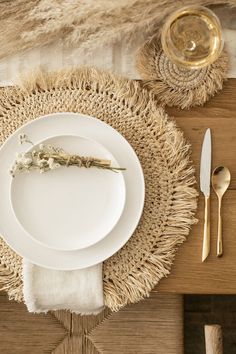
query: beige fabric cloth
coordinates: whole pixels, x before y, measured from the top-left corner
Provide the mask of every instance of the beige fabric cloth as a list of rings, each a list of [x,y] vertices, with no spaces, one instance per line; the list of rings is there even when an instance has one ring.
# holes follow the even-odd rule
[[[23,290],[24,300],[29,312],[34,312],[38,313],[43,312],[47,312],[50,310],[59,310],[63,309],[68,310],[77,314],[87,315],[90,314],[96,314],[103,310],[104,306],[103,291],[103,282],[102,263],[85,269],[70,271],[62,271],[47,269],[33,264],[25,260],[23,262]]]

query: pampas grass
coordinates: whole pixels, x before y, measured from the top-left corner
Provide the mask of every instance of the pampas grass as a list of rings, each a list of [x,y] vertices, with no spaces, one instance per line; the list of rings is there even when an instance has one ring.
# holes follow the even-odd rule
[[[0,1],[0,59],[15,53],[39,46],[45,45],[55,41],[62,41],[65,45],[87,48],[91,49],[125,38],[127,42],[132,40],[134,35],[142,34],[147,36],[158,32],[167,15],[168,15],[179,7],[192,4],[207,5],[227,4],[230,6],[236,6],[236,0],[197,0],[199,1],[189,0],[178,1],[172,0],[98,0],[82,1],[76,0],[72,1],[56,0],[15,0],[11,1]]]

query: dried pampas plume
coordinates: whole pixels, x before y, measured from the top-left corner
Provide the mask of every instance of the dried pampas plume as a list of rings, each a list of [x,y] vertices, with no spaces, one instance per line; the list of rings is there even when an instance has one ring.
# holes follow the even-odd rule
[[[70,46],[74,46],[91,50],[100,47],[104,44],[110,44],[123,38],[127,42],[131,42],[134,37],[142,35],[147,36],[151,36],[159,31],[163,23],[168,15],[180,7],[188,5],[228,5],[234,7],[236,6],[236,0],[183,0],[179,1],[173,0],[93,0],[87,1],[75,0],[71,1],[59,0],[15,0],[13,1],[0,1],[0,58],[6,57],[12,54],[48,44],[56,41],[60,41],[64,44]]]
[[[148,40],[138,52],[137,56],[136,65],[141,77],[142,77],[144,86],[153,92],[162,105],[175,106],[183,109],[192,107],[202,105],[212,97],[218,91],[222,89],[223,83],[226,79],[228,68],[228,54],[224,51],[218,59],[212,64],[204,68],[193,70],[179,67],[170,61],[164,53],[162,49],[159,35],[157,35]]]

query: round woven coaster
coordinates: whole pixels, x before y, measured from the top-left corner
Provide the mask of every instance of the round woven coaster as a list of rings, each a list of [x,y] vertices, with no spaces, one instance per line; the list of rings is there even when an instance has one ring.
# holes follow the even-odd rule
[[[172,106],[176,106],[182,109],[194,106],[202,105],[212,97],[218,91],[222,89],[223,81],[226,80],[228,68],[228,54],[224,51],[216,62],[210,65],[200,69],[192,70],[180,67],[171,62],[162,49],[160,41],[160,36],[156,35],[146,42],[142,48],[138,51],[136,64],[141,77],[144,79],[144,86],[153,92],[161,104]]]
[[[79,112],[99,118],[117,129],[129,142],[135,150],[142,164],[146,185],[145,206],[139,225],[131,238],[123,248],[109,259],[104,262],[104,288],[105,304],[114,311],[128,303],[136,302],[148,295],[152,288],[157,284],[160,279],[168,274],[177,248],[185,239],[189,232],[190,226],[195,222],[194,213],[196,206],[196,192],[193,186],[195,182],[194,169],[190,162],[189,146],[185,142],[182,132],[177,129],[175,123],[168,118],[162,108],[158,108],[151,94],[140,87],[139,83],[123,79],[92,69],[77,70],[56,72],[51,74],[40,73],[26,80],[20,87],[7,88],[0,90],[0,144],[21,125],[36,117],[54,112]],[[21,258],[17,255],[1,240],[0,258],[1,262],[1,282],[11,298],[20,301],[22,300]]]

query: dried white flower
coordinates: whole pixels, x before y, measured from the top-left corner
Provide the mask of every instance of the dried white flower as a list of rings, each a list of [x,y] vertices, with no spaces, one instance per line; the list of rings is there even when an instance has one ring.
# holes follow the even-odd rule
[[[17,151],[16,156],[17,160],[18,159],[22,158],[23,154],[22,153],[18,153]]]
[[[27,166],[28,166],[33,162],[32,158],[28,157],[23,157],[20,162],[24,165]]]
[[[18,153],[12,167],[9,171],[13,178],[17,173],[24,172],[29,172],[35,169],[42,173],[59,168],[62,166],[70,167],[68,166],[75,166],[87,168],[92,167],[107,169],[114,171],[119,170],[123,170],[122,168],[112,167],[110,160],[104,160],[90,157],[86,157],[77,155],[71,155],[66,152],[62,149],[51,145],[40,144],[37,150],[36,147],[33,151],[29,151],[24,153]],[[20,144],[27,143],[33,144],[29,139],[26,134],[20,134],[18,138]]]
[[[61,165],[59,163],[55,162],[54,158],[49,157],[51,158],[48,159],[48,163],[49,169],[54,170],[60,167]]]
[[[48,165],[50,169],[53,169],[54,164],[55,164],[54,160],[55,159],[50,157],[48,160]]]
[[[38,166],[41,168],[48,166],[48,160],[44,159],[40,159],[39,161],[38,159]]]

